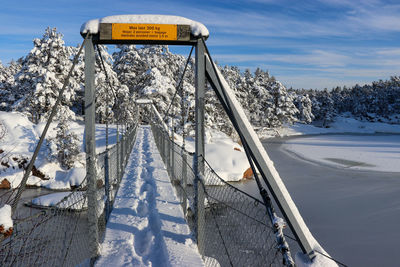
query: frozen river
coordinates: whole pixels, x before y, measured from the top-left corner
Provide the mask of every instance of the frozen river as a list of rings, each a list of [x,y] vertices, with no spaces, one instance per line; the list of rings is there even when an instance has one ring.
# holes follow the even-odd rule
[[[400,223],[400,173],[377,172],[371,171],[354,170],[340,166],[334,167],[306,160],[284,150],[282,144],[293,139],[288,138],[264,141],[264,145],[285,183],[304,219],[315,237],[331,256],[350,266],[398,266],[398,256],[400,237],[399,227]],[[248,191],[257,192],[254,183],[246,185]],[[371,135],[361,136],[356,138],[371,138]],[[297,141],[307,138],[296,138]],[[393,145],[398,147],[398,143]],[[383,145],[388,146],[387,142]]]

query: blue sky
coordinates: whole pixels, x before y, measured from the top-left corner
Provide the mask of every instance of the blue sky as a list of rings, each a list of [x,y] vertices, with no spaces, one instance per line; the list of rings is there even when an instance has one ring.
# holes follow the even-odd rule
[[[163,14],[183,16],[204,23],[210,31],[210,37],[207,42],[214,59],[223,65],[237,65],[242,69],[249,68],[254,71],[257,66],[268,71],[288,87],[301,88],[330,88],[338,86],[370,83],[375,80],[386,79],[393,75],[400,75],[400,1],[362,0],[315,0],[311,1],[267,0],[250,0],[246,1],[226,0],[181,1],[91,0],[1,0],[0,19],[0,59],[4,64],[27,54],[33,48],[32,39],[41,36],[47,26],[55,27],[63,34],[67,45],[76,45],[82,41],[79,32],[81,24],[90,19],[119,14]],[[185,48],[173,49],[185,55],[190,51]]]

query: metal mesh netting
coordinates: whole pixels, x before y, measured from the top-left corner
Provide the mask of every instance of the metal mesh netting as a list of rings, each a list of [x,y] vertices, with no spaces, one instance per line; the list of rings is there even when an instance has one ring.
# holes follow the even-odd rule
[[[88,225],[86,211],[87,208],[86,191],[81,191],[84,187],[80,186],[63,199],[55,206],[46,210],[30,209],[30,211],[19,206],[19,214],[15,220],[13,234],[1,242],[0,257],[1,266],[74,266],[81,263],[90,256],[88,248],[88,238],[86,234],[88,230]],[[27,212],[31,214],[26,217]]]
[[[171,181],[175,187],[190,227],[196,233],[199,249],[207,266],[283,266],[283,258],[278,249],[274,230],[268,217],[264,203],[221,179],[205,161],[204,176],[198,186],[198,200],[200,204],[204,203],[204,208],[199,204],[199,214],[195,213],[194,203],[195,195],[194,185],[195,175],[192,168],[193,164],[193,156],[172,141],[168,135],[157,126],[153,124],[152,129],[158,148],[170,175]],[[295,239],[288,236],[291,251],[298,252],[300,248]]]
[[[90,248],[99,244],[91,244],[89,224],[87,209],[87,193],[86,178],[82,184],[69,193],[64,193],[66,196],[51,208],[41,209],[31,209],[20,203],[14,215],[14,230],[11,236],[1,240],[0,255],[0,266],[68,266],[87,265],[92,257]],[[97,213],[98,241],[103,236],[107,217],[109,213],[121,179],[126,164],[135,139],[136,127],[131,127],[118,143],[106,152],[97,155]],[[8,202],[14,192],[10,191],[0,197],[0,203]],[[39,189],[33,193],[40,193]],[[25,197],[30,200],[33,197]]]
[[[121,180],[123,175],[123,172],[128,161],[130,153],[134,145],[137,128],[137,124],[128,130],[126,135],[123,135],[120,141],[109,150],[102,153],[97,156],[97,193],[97,203],[96,208],[98,220],[98,238],[100,241],[103,237],[107,221],[112,208],[115,197]]]

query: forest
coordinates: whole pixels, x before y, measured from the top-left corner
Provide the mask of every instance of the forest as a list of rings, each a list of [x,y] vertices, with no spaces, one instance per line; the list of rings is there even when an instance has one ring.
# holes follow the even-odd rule
[[[121,45],[114,48],[110,54],[107,47],[99,46],[96,52],[96,114],[98,123],[130,123],[135,118],[135,98],[151,98],[168,123],[172,123],[177,132],[193,135],[194,126],[194,59],[170,52],[168,46],[145,46]],[[279,127],[296,122],[326,127],[339,115],[344,114],[363,121],[384,122],[396,124],[400,123],[400,77],[390,77],[387,81],[380,80],[367,85],[319,90],[287,88],[266,70],[257,68],[253,73],[250,69],[242,70],[235,66],[219,66],[220,70],[234,92],[256,130]],[[37,123],[46,120],[71,67],[73,59],[80,47],[66,46],[62,34],[54,28],[47,28],[42,37],[33,40],[33,47],[29,54],[5,65],[0,63],[0,111],[17,111],[26,114],[32,122]],[[62,103],[57,115],[62,127],[67,128],[67,121],[83,115],[84,87],[84,56],[81,55],[63,97]],[[208,86],[205,100],[206,110],[206,127],[220,130],[229,135],[233,134],[232,127],[216,97],[212,89]],[[188,62],[187,71],[183,72],[186,62]]]

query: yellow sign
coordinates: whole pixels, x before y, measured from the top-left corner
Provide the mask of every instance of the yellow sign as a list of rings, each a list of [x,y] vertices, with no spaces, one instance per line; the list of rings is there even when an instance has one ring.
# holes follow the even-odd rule
[[[178,40],[177,25],[165,24],[138,24],[116,23],[112,23],[112,40]]]

